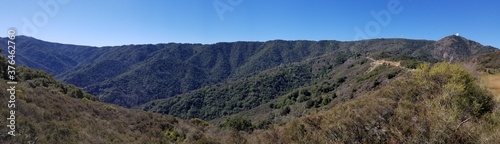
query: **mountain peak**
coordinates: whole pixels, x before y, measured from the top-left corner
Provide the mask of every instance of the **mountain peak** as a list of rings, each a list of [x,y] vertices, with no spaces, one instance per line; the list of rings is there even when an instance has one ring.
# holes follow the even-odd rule
[[[463,60],[468,56],[473,55],[484,52],[495,51],[491,47],[487,47],[482,45],[479,43],[458,35],[451,35],[443,38],[435,42],[434,46],[432,50],[432,54],[434,57],[442,59],[448,61],[458,61]]]
[[[449,35],[451,36],[447,36],[437,41],[437,43],[449,44],[454,43],[458,43],[467,42],[478,43],[474,41],[473,41],[461,36],[457,35]]]

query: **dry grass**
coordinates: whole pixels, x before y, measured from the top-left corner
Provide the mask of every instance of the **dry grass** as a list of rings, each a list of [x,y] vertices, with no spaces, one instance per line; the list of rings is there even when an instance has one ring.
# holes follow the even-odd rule
[[[498,109],[492,109],[488,93],[485,89],[480,88],[469,73],[458,65],[439,63],[431,67],[427,65],[406,76],[406,79],[400,79],[374,92],[337,105],[330,110],[306,116],[293,120],[282,126],[276,126],[266,131],[256,133],[265,141],[270,141],[276,143],[498,143],[500,140],[498,136],[500,121]]]
[[[114,105],[82,99],[73,98],[60,92],[53,87],[37,87],[35,88],[25,87],[21,84],[16,87],[18,91],[16,102],[16,132],[19,136],[13,137],[9,137],[5,135],[0,135],[0,143],[26,143],[30,142],[43,143],[193,143],[197,141],[211,141],[203,135],[203,131],[197,128],[194,124],[169,116],[145,112],[140,110],[128,109]],[[0,103],[7,104],[7,91],[3,90],[0,95],[5,98],[0,99]],[[4,80],[0,80],[0,89],[7,89],[8,86]],[[1,108],[0,113],[4,114],[8,113],[7,109]],[[7,121],[1,120],[0,125],[7,125]]]
[[[495,96],[494,99],[498,102],[500,102],[500,74],[482,74],[481,77],[485,85],[493,92]]]

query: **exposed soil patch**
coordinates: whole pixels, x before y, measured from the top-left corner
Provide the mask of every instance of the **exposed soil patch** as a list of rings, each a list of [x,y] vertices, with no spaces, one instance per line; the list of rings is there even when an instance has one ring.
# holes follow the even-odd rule
[[[399,67],[401,67],[401,62],[399,61],[395,62],[397,61],[380,60],[376,60],[370,57],[365,57],[368,59],[372,61],[374,61],[370,64],[371,66],[367,72],[370,72],[379,66],[385,64],[394,66]]]

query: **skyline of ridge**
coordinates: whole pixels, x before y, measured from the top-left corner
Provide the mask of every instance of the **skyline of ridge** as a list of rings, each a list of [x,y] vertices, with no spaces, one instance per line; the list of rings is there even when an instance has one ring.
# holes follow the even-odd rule
[[[0,18],[4,20],[0,25],[0,36],[6,37],[6,31],[10,28],[17,28],[18,34],[31,36],[49,41],[81,45],[102,46],[174,42],[179,43],[208,43],[239,41],[262,41],[278,39],[289,40],[329,40],[352,41],[361,39],[382,38],[399,38],[437,40],[444,36],[457,33],[486,45],[500,47],[499,39],[500,33],[494,31],[500,29],[500,19],[496,16],[500,11],[497,7],[500,2],[491,0],[478,2],[468,1],[425,1],[403,0],[369,1],[365,0],[345,1],[328,1],[312,2],[296,0],[279,0],[275,1],[253,0],[233,0],[189,1],[174,0],[145,2],[130,0],[119,1],[105,1],[43,0],[32,2],[27,2],[4,0],[0,8],[10,13],[0,13]]]
[[[83,46],[90,47],[113,47],[117,46],[138,45],[147,45],[168,44],[172,43],[177,44],[194,44],[211,45],[219,43],[225,43],[246,42],[260,42],[262,43],[276,41],[312,41],[316,42],[323,41],[330,41],[349,42],[353,42],[367,40],[388,39],[394,39],[415,40],[421,40],[434,41],[436,42],[445,38],[453,36],[456,36],[456,34],[452,35],[448,35],[441,38],[437,40],[419,39],[399,38],[372,38],[368,39],[352,40],[348,41],[324,39],[325,40],[300,40],[302,39],[294,40],[274,39],[270,40],[258,41],[248,41],[244,40],[232,41],[223,41],[212,43],[190,43],[174,42],[170,42],[150,43],[139,43],[135,44],[135,43],[119,45],[114,45],[96,46],[81,44],[73,44],[65,43],[50,41],[45,40],[29,36],[21,35],[15,37],[20,37],[29,38],[45,42],[58,44],[69,45]],[[484,46],[490,46],[497,49],[500,49],[500,47],[493,46],[491,45],[487,45],[472,39],[467,38],[460,35],[459,37],[463,38],[470,41],[476,42]],[[9,37],[0,37],[2,39],[6,39]]]

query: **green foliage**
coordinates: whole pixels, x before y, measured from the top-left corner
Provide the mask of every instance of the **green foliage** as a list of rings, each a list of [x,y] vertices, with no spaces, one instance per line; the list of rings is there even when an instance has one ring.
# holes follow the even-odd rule
[[[324,105],[326,105],[330,103],[331,102],[331,98],[327,97],[323,97],[322,100],[321,104]]]
[[[334,81],[338,84],[341,84],[345,82],[347,78],[348,77],[343,76],[343,77],[338,78]]]
[[[22,81],[26,83],[31,87],[33,88],[40,87],[52,87],[56,88],[60,92],[64,94],[67,94],[72,97],[80,99],[85,98],[93,101],[98,100],[97,98],[83,91],[79,88],[72,85],[66,84],[63,83],[57,80],[51,75],[48,74],[43,71],[39,70],[33,70],[23,66],[21,67],[17,67],[17,72],[19,73],[18,77],[17,77],[19,81]]]
[[[152,100],[167,98],[186,93],[211,85],[242,78],[271,69],[277,69],[290,64],[304,62],[316,62],[313,68],[315,72],[313,76],[332,76],[330,71],[337,70],[338,66],[346,64],[343,68],[354,69],[358,65],[366,65],[367,59],[360,60],[367,55],[377,59],[382,58],[408,60],[412,59],[418,62],[433,62],[440,59],[441,55],[432,56],[438,52],[436,46],[440,42],[421,40],[391,39],[377,39],[362,41],[345,42],[333,41],[288,41],[278,40],[263,42],[243,42],[219,43],[207,45],[197,44],[182,44],[174,43],[150,45],[127,45],[101,48],[70,45],[46,42],[29,37],[17,36],[18,46],[24,49],[17,52],[24,57],[16,62],[20,65],[25,65],[51,73],[56,77],[82,88],[86,91],[99,97],[102,101],[127,107],[131,107],[146,103]],[[458,52],[450,53],[450,57],[461,59],[471,55],[489,52],[494,48],[482,46],[467,40],[454,39],[464,48],[475,47],[468,49],[462,49]],[[43,81],[33,82],[32,85],[43,84]],[[2,43],[6,44],[6,39],[2,39]],[[354,62],[350,60],[359,60]]]
[[[239,131],[245,131],[249,132],[253,131],[254,127],[251,122],[251,121],[247,119],[240,116],[234,116],[236,117],[231,117],[227,119],[221,125],[221,127],[227,127],[232,128]]]
[[[71,97],[78,98],[83,98],[84,94],[81,89],[74,89],[70,91],[69,94]]]
[[[173,131],[167,131],[163,134],[165,135],[167,140],[173,142],[180,142],[184,141],[185,137],[186,136],[182,134],[175,130],[171,130]]]
[[[96,52],[101,55],[90,63],[86,61],[79,64],[79,66],[72,70],[55,74],[68,82],[84,88],[89,93],[99,96],[102,101],[128,107],[136,106],[157,99],[167,98],[182,94],[221,82],[242,78],[290,63],[299,62],[327,53],[337,51],[326,47],[331,47],[340,42],[334,41],[321,42],[321,46],[312,41],[270,41],[268,42],[247,42],[219,43],[210,45],[188,44],[181,44],[133,45],[107,48]],[[345,61],[346,57],[338,60]]]
[[[91,100],[97,100],[97,98],[89,94],[84,92],[80,89],[71,85],[65,84],[55,79],[52,74],[47,74],[47,73],[41,70],[36,70],[30,69],[24,66],[20,66],[22,67],[16,67],[15,66],[17,75],[16,76],[16,80],[27,84],[31,87],[33,88],[40,87],[50,87],[58,89],[58,91],[63,93],[64,94],[68,94],[68,92],[71,97],[82,99],[80,98],[85,98]],[[4,79],[7,79],[7,74],[3,70],[7,69],[7,60],[4,56],[0,56],[0,68],[2,69],[0,74],[1,74]],[[27,99],[25,100],[29,100],[31,99]]]
[[[282,127],[270,129],[263,133],[266,141],[279,141],[285,143],[496,143],[500,141],[496,136],[500,133],[499,125],[500,121],[500,111],[493,109],[494,103],[491,98],[491,93],[479,86],[476,79],[464,68],[460,64],[438,63],[432,66],[428,64],[422,64],[414,71],[372,93],[364,95],[347,102],[339,104],[328,111],[310,115],[288,123]],[[305,105],[312,108],[315,104],[314,100],[309,100]]]
[[[285,116],[283,115],[288,115],[291,111],[290,107],[288,106],[284,107],[283,107],[280,112],[280,115]]]
[[[391,79],[395,77],[398,73],[391,73],[387,74],[387,79]]]
[[[315,101],[313,100],[308,100],[305,105],[305,108],[311,108],[315,106]]]
[[[226,83],[209,86],[179,96],[156,102],[158,105],[151,108],[151,111],[174,115],[183,118],[190,118],[197,117],[205,119],[212,119],[223,116],[236,113],[256,107],[275,99],[279,96],[285,95],[280,101],[268,106],[278,109],[284,106],[295,103],[299,99],[304,100],[312,94],[308,91],[293,90],[311,81],[311,75],[310,67],[304,66],[294,66],[259,74],[239,80],[233,81]],[[159,107],[164,105],[166,107]]]
[[[207,125],[200,120],[193,120],[188,123],[182,122],[170,116],[162,115],[110,105],[104,103],[88,100],[89,97],[82,96],[81,100],[69,95],[75,92],[78,98],[83,95],[75,88],[62,83],[58,83],[48,76],[34,72],[31,74],[38,75],[26,80],[22,79],[16,87],[16,93],[19,99],[16,99],[16,137],[0,137],[1,143],[27,143],[31,142],[42,143],[135,143],[139,141],[143,143],[193,143],[197,141],[207,139],[205,134],[198,128]],[[27,84],[36,79],[43,79],[42,83],[33,87]],[[0,89],[8,89],[9,85],[7,85],[5,80],[0,79]],[[4,114],[9,113],[8,109],[0,109],[0,113]],[[0,96],[8,95],[8,91],[0,91]],[[27,68],[21,71],[23,75],[31,71]],[[1,125],[8,125],[8,121],[0,121]],[[8,103],[6,99],[0,99],[0,103]],[[61,87],[66,88],[68,93],[63,93]]]
[[[336,55],[334,63],[337,65],[343,64],[353,55],[349,53],[340,52],[342,53],[340,53],[337,55]]]
[[[305,105],[305,108],[318,108],[322,106],[326,105],[330,103],[332,99],[328,97],[320,97],[318,98],[312,99],[307,101]]]
[[[263,140],[255,143],[494,143],[500,121],[489,94],[477,84],[475,79],[460,66],[440,63],[433,66],[420,63],[427,62],[433,63],[442,57],[432,55],[435,41],[397,40],[371,40],[356,42],[318,41],[284,41],[220,43],[212,45],[186,44],[134,45],[98,49],[83,47],[76,48],[58,44],[50,44],[58,47],[53,50],[43,47],[36,51],[26,50],[36,54],[21,54],[34,62],[27,65],[53,72],[56,76],[101,96],[104,101],[126,106],[133,106],[156,99],[167,98],[149,103],[146,109],[153,111],[192,119],[184,121],[161,115],[125,109],[94,102],[95,98],[74,86],[61,83],[46,73],[21,67],[18,77],[24,84],[18,92],[20,99],[20,130],[23,134],[22,141],[26,142],[38,138],[38,143],[131,143],[135,142],[152,143],[212,143],[216,141],[231,143],[251,143],[245,137]],[[265,103],[270,103],[269,107],[276,109],[281,116],[289,115],[292,106],[295,113],[302,113],[295,104],[303,102],[306,108],[316,108],[330,104],[337,96],[344,96],[332,110],[311,115],[285,123],[283,128],[276,126],[274,117],[259,121],[255,127],[250,120],[240,117],[230,117],[220,125],[237,130],[217,135],[208,122],[194,117],[213,119],[253,109]],[[401,60],[404,67],[420,68],[413,72],[399,74],[402,70],[396,67],[382,66],[369,73],[364,73],[369,64],[364,56]],[[479,62],[488,67],[495,67],[496,56]],[[251,132],[254,128],[266,129],[263,135],[252,135],[242,131]],[[361,96],[351,100],[346,100],[355,93],[370,92],[368,96]],[[391,78],[396,82],[375,92],[368,91],[387,84]],[[0,63],[0,72],[4,75],[5,63]],[[486,51],[484,47],[473,47],[479,51]],[[393,79],[399,75],[408,75],[401,79]],[[18,143],[4,139],[0,138],[5,143]],[[451,56],[470,53],[466,51]],[[6,113],[6,109],[0,109],[1,113]],[[6,88],[6,84],[2,82],[1,87]],[[215,139],[206,135],[215,135]]]
[[[493,102],[491,97],[486,90],[483,89],[473,82],[476,80],[470,75],[468,71],[457,64],[452,65],[447,63],[438,63],[426,71],[419,71],[420,75],[421,76],[428,78],[434,81],[437,87],[442,90],[442,104],[443,104],[453,109],[456,116],[462,117],[475,116],[477,117],[482,115],[487,112],[491,111],[493,107]],[[425,72],[426,74],[420,74]]]
[[[418,65],[422,63],[423,62],[419,62],[415,60],[411,59],[409,60],[405,60],[401,62],[401,65],[404,67],[412,69],[416,69]]]
[[[199,129],[201,130],[205,130],[209,125],[210,127],[210,123],[201,119],[197,118],[193,118],[188,121]]]
[[[439,61],[429,55],[422,55],[414,57],[412,57],[405,55],[400,55],[396,57],[395,56],[394,60],[399,61],[401,61],[401,66],[412,69],[414,69],[418,68],[418,65],[425,63],[435,63]]]
[[[365,74],[360,77],[359,76],[356,80],[358,83],[372,78],[387,70],[387,69],[391,67],[392,66],[386,65],[383,65],[379,66],[373,70]]]
[[[306,89],[300,89],[299,94],[299,96],[297,98],[297,102],[300,102],[298,103],[303,102],[309,100],[311,96],[311,93]]]
[[[271,124],[272,126],[273,122],[272,120],[268,118],[268,119],[263,120],[258,122],[256,126],[257,129],[268,129]]]
[[[1,56],[0,57],[0,78],[5,79],[7,79],[7,74],[5,70],[7,69],[7,60],[3,55]],[[0,53],[2,52],[3,48],[0,47]]]

